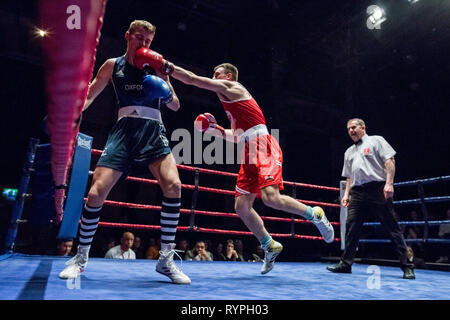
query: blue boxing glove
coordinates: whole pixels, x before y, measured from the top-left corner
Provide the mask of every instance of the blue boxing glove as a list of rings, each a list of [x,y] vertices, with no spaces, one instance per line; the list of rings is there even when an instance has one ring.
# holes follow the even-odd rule
[[[166,104],[171,102],[173,97],[172,92],[168,84],[164,80],[157,76],[153,75],[145,75],[143,82],[143,89],[147,99],[150,101],[154,101],[160,99],[162,103]]]

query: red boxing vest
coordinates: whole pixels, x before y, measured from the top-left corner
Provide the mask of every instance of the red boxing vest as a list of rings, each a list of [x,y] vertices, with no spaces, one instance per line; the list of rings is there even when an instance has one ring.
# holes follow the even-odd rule
[[[229,120],[235,127],[235,129],[240,129],[244,131],[254,126],[262,124],[266,124],[265,118],[261,109],[253,97],[249,98],[251,99],[232,101],[225,101],[221,100],[221,102]]]

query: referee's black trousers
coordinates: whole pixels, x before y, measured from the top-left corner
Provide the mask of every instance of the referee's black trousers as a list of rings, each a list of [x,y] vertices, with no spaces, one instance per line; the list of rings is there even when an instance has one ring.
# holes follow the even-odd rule
[[[400,266],[403,270],[404,267],[414,268],[412,264],[408,262],[406,254],[406,243],[402,232],[397,222],[394,217],[392,198],[387,200],[384,196],[383,188],[384,189],[385,182],[371,182],[360,186],[353,187],[350,191],[350,201],[348,211],[346,226],[345,248],[341,259],[346,263],[350,265],[353,263],[361,234],[363,223],[368,220],[367,218],[373,216],[377,216],[383,226],[387,231],[391,239],[400,262]]]

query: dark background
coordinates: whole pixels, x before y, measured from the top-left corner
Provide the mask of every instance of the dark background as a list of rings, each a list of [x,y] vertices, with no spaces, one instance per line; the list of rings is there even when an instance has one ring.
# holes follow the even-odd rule
[[[352,117],[361,117],[366,121],[368,134],[383,135],[397,152],[396,182],[445,175],[449,175],[450,27],[450,2],[436,0],[420,1],[414,4],[404,1],[307,0],[303,1],[261,0],[240,1],[184,0],[149,1],[139,0],[108,0],[94,74],[106,59],[122,55],[126,47],[124,33],[133,19],[145,19],[157,26],[157,32],[151,47],[167,59],[200,75],[211,76],[213,67],[222,62],[231,62],[239,68],[239,78],[259,103],[265,114],[268,126],[280,130],[280,144],[284,152],[283,176],[285,180],[339,187],[344,153],[351,143],[346,131],[346,121]],[[37,14],[37,0],[5,0],[0,3],[0,33],[1,101],[0,134],[2,155],[0,159],[0,187],[17,187],[28,139],[33,136],[45,140],[40,122],[45,114],[44,72],[40,48],[40,39],[33,35]],[[164,109],[163,116],[169,136],[175,128],[185,128],[193,132],[192,123],[198,113],[209,111],[214,114],[220,124],[227,125],[227,119],[217,98],[213,93],[171,81],[181,101],[181,110],[176,113]],[[86,113],[79,131],[94,137],[94,148],[103,149],[109,130],[116,120],[117,112],[111,87],[107,87]],[[119,184],[113,191],[110,198],[123,201],[158,204],[161,194],[155,187]],[[111,209],[105,210],[104,220],[159,224],[156,214],[146,218],[139,211]],[[232,212],[233,206],[230,197],[200,193],[198,209]],[[366,28],[366,7],[375,3],[385,8],[388,20],[377,31]],[[223,229],[232,228],[246,230],[238,219],[231,219],[198,217],[197,222]],[[333,202],[337,201],[337,194],[298,189],[297,198]],[[233,189],[234,180],[201,175],[200,185]],[[216,164],[202,167],[237,172],[239,166]],[[263,215],[286,215],[264,208],[258,202],[255,207]],[[449,187],[439,186],[425,190],[448,196]],[[269,225],[271,232],[289,233],[289,226]],[[183,183],[192,184],[194,176],[190,173],[180,172]],[[183,193],[183,207],[189,208],[192,193],[187,191]],[[338,210],[329,210],[330,221],[339,221]],[[443,218],[444,205],[434,209],[436,217]],[[415,189],[411,189],[405,199],[418,197]],[[314,241],[304,246],[322,246]],[[405,216],[410,208],[400,210]],[[337,250],[337,243],[328,249]],[[286,188],[286,193],[291,194],[293,189]]]

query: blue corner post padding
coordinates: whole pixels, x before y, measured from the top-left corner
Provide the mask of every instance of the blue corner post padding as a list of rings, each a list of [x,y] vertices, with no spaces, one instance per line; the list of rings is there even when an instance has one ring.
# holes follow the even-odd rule
[[[92,142],[93,138],[84,134],[79,133],[76,140],[76,145],[73,158],[71,175],[63,216],[57,239],[71,239],[75,238],[77,233],[79,220],[84,202],[84,196],[86,192],[86,188],[90,169]]]

